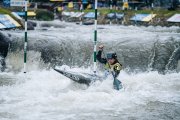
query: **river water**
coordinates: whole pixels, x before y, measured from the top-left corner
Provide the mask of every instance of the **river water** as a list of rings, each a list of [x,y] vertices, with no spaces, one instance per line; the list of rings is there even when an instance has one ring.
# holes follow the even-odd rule
[[[121,62],[125,64],[125,66],[118,77],[123,82],[123,89],[117,91],[112,88],[112,80],[111,76],[102,82],[97,81],[90,86],[89,87],[75,83],[53,70],[52,67],[56,64],[62,68],[70,69],[75,72],[85,72],[92,73],[91,63],[93,63],[91,53],[93,49],[93,26],[82,26],[66,23],[60,23],[60,27],[56,27],[38,28],[34,31],[29,31],[29,45],[30,45],[28,53],[28,71],[25,75],[23,72],[23,53],[21,49],[23,45],[23,31],[3,31],[3,34],[10,34],[17,37],[10,38],[11,42],[7,57],[5,58],[6,64],[6,68],[4,72],[0,72],[0,120],[78,120],[127,120],[180,120],[180,82],[179,63],[179,58],[174,57],[175,63],[173,61],[175,68],[163,74],[160,73],[158,68],[165,68],[170,64],[170,61],[179,46],[180,39],[179,28],[175,27],[168,28],[160,27],[156,27],[116,26],[103,26],[98,27],[100,43],[105,44],[107,50],[117,50]],[[152,58],[149,63],[146,56],[152,56],[150,51],[155,47],[154,43],[157,43],[157,38],[160,44],[159,47],[166,46],[173,54],[167,54],[170,55],[164,67],[163,62],[159,66],[157,57],[149,57]],[[134,54],[135,58],[132,62],[129,58],[133,58],[133,51],[145,53],[143,54]],[[173,50],[167,45],[167,41],[174,46]],[[104,73],[99,65],[98,73]],[[48,59],[48,55],[52,57],[51,52],[56,58]],[[129,69],[139,69],[141,70],[129,72]],[[137,65],[142,67],[133,66],[135,60],[137,60]],[[160,56],[160,52],[155,52],[157,56]],[[48,54],[42,55],[45,50]],[[57,54],[62,51],[65,54]],[[80,50],[84,51],[79,55]],[[52,24],[58,24],[56,21]],[[85,65],[81,65],[83,61]],[[162,51],[167,51],[163,49]],[[50,61],[53,65],[49,63]]]

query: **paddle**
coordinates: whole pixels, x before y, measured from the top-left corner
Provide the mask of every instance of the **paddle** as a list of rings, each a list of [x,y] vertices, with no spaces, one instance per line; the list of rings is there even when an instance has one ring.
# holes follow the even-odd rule
[[[114,72],[110,69],[110,71],[113,77],[114,81],[113,80],[113,85],[114,89],[119,90],[120,88],[120,86],[121,82],[117,79],[116,78]],[[110,63],[109,65],[108,60],[103,50],[102,49],[102,53],[103,53],[106,60],[108,64],[109,68],[110,68]]]

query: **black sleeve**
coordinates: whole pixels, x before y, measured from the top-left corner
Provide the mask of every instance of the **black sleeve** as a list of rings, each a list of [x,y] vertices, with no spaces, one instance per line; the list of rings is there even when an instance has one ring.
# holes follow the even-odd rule
[[[102,56],[102,52],[103,51],[99,50],[96,56],[98,61],[101,63],[106,64],[107,62],[107,60],[106,59],[101,57]]]

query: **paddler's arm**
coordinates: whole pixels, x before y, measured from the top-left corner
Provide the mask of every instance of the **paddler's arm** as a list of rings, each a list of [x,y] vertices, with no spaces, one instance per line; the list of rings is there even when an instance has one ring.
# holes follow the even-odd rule
[[[102,58],[102,54],[103,48],[105,46],[101,45],[99,46],[99,50],[96,56],[97,60],[101,63],[106,64],[107,62],[108,61],[104,58]]]

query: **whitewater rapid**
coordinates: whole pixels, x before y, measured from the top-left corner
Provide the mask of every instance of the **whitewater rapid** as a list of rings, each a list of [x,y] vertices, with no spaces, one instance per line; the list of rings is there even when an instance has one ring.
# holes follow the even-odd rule
[[[66,23],[58,23],[56,21],[52,23],[52,27],[42,28],[38,28],[34,31],[29,31],[29,44],[27,66],[28,70],[26,74],[23,73],[23,35],[21,30],[13,31],[3,31],[3,34],[7,34],[10,36],[11,44],[9,48],[8,54],[5,59],[6,65],[4,72],[0,72],[0,119],[3,120],[172,120],[180,120],[180,73],[174,70],[161,74],[155,69],[151,69],[154,65],[157,69],[162,67],[164,65],[156,64],[160,62],[164,63],[164,56],[168,56],[165,65],[171,65],[171,60],[173,63],[173,55],[180,55],[175,51],[179,46],[180,36],[178,27],[151,27],[123,26],[98,26],[98,44],[105,44],[106,50],[114,50],[118,52],[119,57],[125,68],[121,72],[118,78],[123,83],[123,89],[119,91],[114,90],[112,85],[113,83],[111,76],[102,82],[98,81],[89,86],[78,84],[63,76],[52,69],[54,67],[49,63],[57,64],[61,63],[59,67],[65,67],[63,65],[74,72],[85,72],[92,73],[93,33],[93,26],[82,26]],[[139,68],[142,71],[128,72],[127,69],[138,68],[138,66],[143,66]],[[175,64],[179,70],[180,63],[176,57],[174,56]],[[103,72],[100,65],[98,63],[98,74],[103,74]],[[152,55],[151,54],[151,49],[153,45],[155,49]],[[162,51],[158,49],[162,47]],[[165,54],[168,50],[169,54]],[[157,57],[162,56],[162,58]]]
[[[178,69],[180,66],[180,28],[175,26],[171,27],[155,27],[131,26],[109,25],[98,25],[97,30],[98,30],[97,39],[97,45],[101,44],[105,45],[104,52],[115,51],[117,54],[119,61],[123,64],[124,68],[127,68],[131,71],[144,71],[153,70],[157,71],[162,72],[169,70],[179,71]],[[27,61],[30,66],[26,67],[31,71],[31,65],[39,66],[45,66],[40,64],[44,62],[46,64],[46,68],[54,67],[57,65],[67,65],[72,67],[76,66],[81,67],[88,67],[92,65],[93,61],[93,52],[94,38],[93,36],[94,26],[82,26],[70,23],[66,23],[57,21],[53,21],[51,22],[40,22],[38,23],[40,27],[33,31],[28,31],[28,42]],[[6,36],[3,40],[8,41],[6,46],[4,46],[7,50],[1,51],[7,53],[6,62],[7,63],[7,67],[11,67],[10,70],[19,72],[23,66],[22,62],[23,62],[24,35],[24,33],[20,29],[15,31],[2,31],[2,34]],[[44,26],[52,26],[50,27],[42,27]],[[7,48],[8,43],[9,47]]]
[[[84,119],[89,120],[95,119],[96,120],[105,119],[112,120],[143,119],[150,120],[154,119],[165,120],[173,119],[176,120],[180,119],[180,73],[174,73],[163,75],[159,74],[156,72],[152,72],[133,74],[128,74],[125,72],[123,70],[118,78],[122,81],[124,88],[118,92],[112,88],[112,80],[110,79],[105,80],[101,83],[102,82],[97,82],[89,87],[75,83],[51,69],[52,70],[32,71],[26,74],[22,73],[15,74],[11,73],[0,73],[0,79],[7,82],[0,85],[0,118],[3,120],[48,120],[52,119],[67,120],[77,120],[75,119],[84,120]],[[83,71],[83,68],[77,68],[71,71]]]

